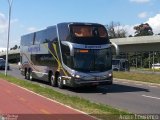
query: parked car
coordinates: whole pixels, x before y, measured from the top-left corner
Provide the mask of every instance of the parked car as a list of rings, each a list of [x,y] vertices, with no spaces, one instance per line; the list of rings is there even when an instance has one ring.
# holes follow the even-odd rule
[[[1,58],[0,57],[0,61],[5,59]]]
[[[0,59],[0,69],[3,69],[4,71],[6,62],[4,59]],[[7,67],[8,71],[10,68],[9,64]]]

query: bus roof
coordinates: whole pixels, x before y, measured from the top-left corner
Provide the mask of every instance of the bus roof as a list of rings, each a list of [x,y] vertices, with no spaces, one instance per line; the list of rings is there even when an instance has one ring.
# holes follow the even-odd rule
[[[94,23],[80,22],[63,22],[61,23],[56,24],[58,25],[62,24],[69,25],[73,25],[71,24],[80,25],[103,25],[98,23]],[[22,37],[28,35],[38,32],[42,31],[47,29],[56,27],[56,25],[52,25],[54,26],[48,26],[47,28],[40,30],[30,33],[23,35],[22,36]]]

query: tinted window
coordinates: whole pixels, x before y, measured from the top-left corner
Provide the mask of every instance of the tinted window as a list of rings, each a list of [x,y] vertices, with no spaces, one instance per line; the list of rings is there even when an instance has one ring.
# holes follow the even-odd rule
[[[57,31],[55,25],[54,27],[50,27],[46,30],[45,35],[46,33],[46,37],[43,42],[42,40],[41,43],[45,43],[45,42],[57,40]]]
[[[49,43],[47,42],[57,40],[57,34],[56,27],[50,27],[45,30],[41,31],[40,31],[36,33],[35,43],[33,44],[38,44]]]
[[[33,45],[33,42],[35,37],[35,33],[32,33],[21,37],[21,45],[26,46]]]
[[[66,41],[69,37],[69,33],[68,24],[58,24],[58,29],[59,37],[61,41]]]
[[[121,60],[112,60],[112,64],[115,65],[119,65],[120,61]]]
[[[70,55],[70,50],[68,46],[62,45],[62,56],[64,64],[71,68],[73,67],[72,62],[72,57]]]
[[[75,54],[73,60],[73,66],[75,70],[84,72],[99,71],[103,72],[109,70],[110,70],[112,65],[110,64],[112,63],[111,60],[112,58],[111,51],[110,49],[106,49],[92,50],[94,49],[90,50],[85,50],[75,49]]]
[[[101,26],[86,25],[78,25],[74,26],[74,24],[71,28],[72,34],[76,37],[105,37],[103,38],[107,37],[107,32],[105,28]]]
[[[52,67],[57,65],[57,63],[53,56],[50,54],[34,54],[36,55],[31,55],[31,62],[32,60],[33,64],[43,66],[48,66]]]
[[[42,31],[36,32],[36,35],[34,44],[40,44],[42,40],[43,42],[45,39],[45,31],[44,30]]]
[[[72,27],[74,35],[77,37],[92,37],[92,28],[88,26],[73,26],[73,29]]]

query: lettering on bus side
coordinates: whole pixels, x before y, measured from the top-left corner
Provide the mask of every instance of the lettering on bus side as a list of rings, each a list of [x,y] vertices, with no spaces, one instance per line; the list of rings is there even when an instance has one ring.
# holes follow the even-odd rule
[[[32,46],[28,48],[28,52],[31,53],[35,53],[40,52],[40,45],[35,45],[37,46]]]

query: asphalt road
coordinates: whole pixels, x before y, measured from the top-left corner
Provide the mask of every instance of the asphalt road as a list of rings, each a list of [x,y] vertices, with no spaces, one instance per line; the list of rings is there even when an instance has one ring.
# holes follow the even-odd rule
[[[68,88],[64,89],[54,88],[46,84],[39,81],[33,81],[34,83],[39,84],[44,87],[50,87],[57,91],[67,94],[84,98],[97,103],[100,103],[112,106],[113,107],[127,111],[138,114],[160,114],[160,86],[156,85],[149,85],[137,83],[127,82],[122,81],[114,79],[114,84],[111,86],[101,86],[97,88],[89,89],[83,89],[85,88],[77,89]],[[21,76],[20,72],[16,66],[11,66],[11,70],[7,72],[9,73],[7,74],[14,76],[18,78],[22,78],[24,81],[24,77],[22,76]],[[0,72],[4,72],[5,71],[0,71]]]

